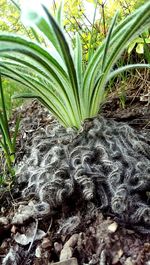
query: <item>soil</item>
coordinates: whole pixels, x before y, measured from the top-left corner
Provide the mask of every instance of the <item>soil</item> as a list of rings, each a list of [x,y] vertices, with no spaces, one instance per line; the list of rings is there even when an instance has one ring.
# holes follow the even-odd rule
[[[58,263],[64,265],[70,264],[77,265],[112,265],[150,265],[150,233],[139,233],[138,229],[134,230],[129,226],[119,222],[115,216],[102,214],[101,210],[95,206],[92,202],[84,202],[80,197],[76,204],[72,205],[72,201],[69,201],[55,210],[54,214],[43,219],[31,218],[21,224],[12,224],[12,219],[20,205],[28,205],[31,198],[24,201],[21,196],[21,187],[15,185],[8,189],[1,189],[0,238],[0,264],[24,265],[26,264],[41,265],[46,265]],[[124,103],[124,108],[122,108],[119,98],[116,93],[111,93],[101,111],[101,115],[107,118],[111,118],[119,122],[124,121],[137,130],[145,131],[150,134],[150,104],[149,100],[150,92],[147,85],[146,89],[138,89],[134,87],[126,92],[126,100]],[[35,101],[29,103],[15,112],[11,123],[13,124],[18,111],[21,113],[22,118],[28,117],[28,124],[23,124],[17,143],[17,164],[22,159],[27,150],[27,146],[31,146],[33,135],[48,124],[55,127],[55,122],[48,112]],[[77,260],[70,259],[74,256]]]

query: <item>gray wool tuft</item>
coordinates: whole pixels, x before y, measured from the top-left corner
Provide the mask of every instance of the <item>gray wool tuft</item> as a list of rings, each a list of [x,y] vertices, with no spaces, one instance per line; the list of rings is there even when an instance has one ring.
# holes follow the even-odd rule
[[[108,209],[122,221],[136,225],[142,225],[150,229],[150,135],[137,132],[125,123],[119,123],[112,120],[107,120],[101,117],[87,120],[83,125],[82,131],[77,134],[74,130],[70,129],[66,132],[64,128],[58,124],[52,129],[48,126],[45,130],[43,129],[41,134],[35,136],[30,151],[30,155],[24,158],[18,169],[18,182],[29,182],[23,192],[24,196],[35,194],[41,202],[45,202],[49,204],[51,209],[60,205],[73,194],[75,185],[78,186],[82,197],[86,200],[94,199],[102,210]]]

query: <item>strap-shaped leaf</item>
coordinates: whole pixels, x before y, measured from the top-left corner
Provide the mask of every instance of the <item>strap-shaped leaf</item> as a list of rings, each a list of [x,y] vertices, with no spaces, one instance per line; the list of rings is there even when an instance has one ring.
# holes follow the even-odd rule
[[[37,4],[36,7],[34,6],[32,0],[30,4],[28,1],[24,1],[22,2],[21,15],[21,19],[24,25],[29,26],[35,30],[37,33],[37,29],[41,35],[45,37],[49,40],[51,45],[53,45],[58,52],[61,53],[60,47],[56,37],[51,26],[43,9],[40,3],[37,0]]]
[[[76,35],[76,45],[74,53],[75,69],[76,67],[77,77],[78,81],[79,91],[81,90],[82,80],[83,75],[82,66],[82,46],[80,37],[78,33]]]
[[[52,89],[51,91],[44,85],[46,84],[42,83],[29,75],[25,74],[22,72],[18,70],[13,70],[13,67],[9,68],[8,66],[0,64],[0,66],[1,68],[6,70],[6,72],[2,72],[3,76],[4,74],[10,77],[19,82],[21,81],[21,82],[29,88],[35,91],[36,92],[38,92],[38,96],[36,97],[43,99],[43,101],[47,102],[47,106],[49,103],[49,108],[54,115],[55,112],[55,116],[63,121],[64,124],[69,124],[66,126],[72,126],[72,121],[71,123],[70,117],[73,119],[70,112],[69,114],[66,110],[66,106],[65,105],[61,100],[53,91]],[[29,96],[32,98],[32,95]],[[51,86],[50,83],[49,86]],[[74,119],[73,122],[75,122]],[[66,122],[65,120],[66,118]]]
[[[74,63],[73,61],[69,47],[65,37],[59,26],[57,24],[53,17],[51,15],[45,7],[43,6],[44,9],[48,17],[54,31],[58,41],[59,42],[62,53],[62,55],[64,59],[68,72],[68,73],[72,87],[76,103],[77,108],[78,110],[76,114],[77,115],[79,115],[78,120],[80,120],[81,114],[80,115],[79,100],[78,90],[77,75],[75,69]]]
[[[77,126],[79,126],[80,122],[78,114],[78,111],[75,98],[73,89],[69,79],[63,68],[61,66],[55,59],[38,45],[33,43],[28,42],[28,41],[21,37],[11,36],[11,37],[7,35],[3,34],[0,34],[0,41],[4,42],[5,45],[0,46],[0,55],[1,57],[3,53],[9,52],[12,56],[12,52],[20,54],[20,55],[23,54],[34,60],[34,63],[37,67],[40,66],[40,68],[47,72],[51,79],[58,84],[56,87],[56,89],[60,90],[62,95],[61,96],[65,95],[66,99],[69,102],[65,103],[70,105],[71,116],[72,115],[76,121]]]
[[[122,67],[118,68],[118,69],[113,71],[108,75],[107,80],[108,81],[114,77],[118,75],[123,72],[128,71],[132,70],[130,69],[135,69],[140,68],[138,69],[142,68],[146,68],[150,69],[150,64],[133,64],[129,65],[126,65]]]
[[[56,20],[58,24],[60,27],[61,28],[63,28],[63,22],[62,24],[63,20],[63,13],[64,1],[63,0],[61,1],[60,2],[58,9],[56,11]]]
[[[75,123],[74,115],[72,110],[73,106],[70,105],[68,100],[65,96],[65,93],[63,96],[61,92],[62,88],[59,89],[59,85],[56,86],[56,84],[52,82],[49,78],[43,79],[45,78],[36,79],[32,77],[31,76],[32,76],[33,73],[33,71],[31,75],[27,74],[24,73],[28,72],[27,73],[29,72],[29,68],[26,70],[24,66],[23,69],[20,69],[17,71],[17,66],[20,68],[20,64],[18,64],[11,62],[5,62],[5,65],[11,65],[11,69],[9,68],[10,72],[13,68],[15,71],[15,72],[19,74],[21,80],[21,77],[25,77],[28,78],[29,81],[36,83],[36,84],[34,88],[35,91],[35,87],[39,95],[40,96],[42,97],[44,92],[47,96],[47,98],[52,98],[52,102],[55,102],[55,107],[57,106],[63,108],[64,110],[61,111],[61,115],[63,115],[63,117],[67,119],[67,116],[65,115],[68,115],[70,121],[69,124]],[[39,85],[42,87],[38,89],[37,85]],[[55,100],[57,100],[57,105],[55,101]],[[30,64],[26,64],[29,66],[30,66]],[[57,88],[57,89],[54,88],[58,87]],[[32,65],[31,68],[32,70]],[[31,80],[31,78],[32,78],[32,81]],[[71,121],[72,119],[72,123]]]
[[[104,49],[102,61],[102,71],[101,69],[102,73],[104,69],[105,68],[107,56],[110,42],[111,40],[112,32],[114,28],[116,21],[116,20],[118,16],[118,12],[116,12],[115,16],[114,16],[108,32],[104,46]]]
[[[4,143],[6,146],[7,144],[10,151],[11,152],[13,152],[13,149],[11,141],[10,133],[8,124],[8,120],[6,110],[5,101],[3,91],[2,85],[1,72],[0,73],[0,94],[2,102],[2,113],[0,110],[0,125],[1,131],[3,138]]]

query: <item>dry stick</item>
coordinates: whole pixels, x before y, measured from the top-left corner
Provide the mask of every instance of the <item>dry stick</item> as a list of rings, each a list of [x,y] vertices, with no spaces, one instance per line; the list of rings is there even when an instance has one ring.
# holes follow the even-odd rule
[[[101,5],[100,3],[100,5],[102,9],[102,15],[103,25],[104,35],[106,38],[107,32],[106,31],[106,27],[105,14],[105,6],[106,0],[104,3],[103,1]]]
[[[91,22],[83,12],[83,15],[88,22],[89,22],[90,26],[92,26],[92,23]],[[97,29],[94,25],[93,27],[96,29]]]
[[[26,255],[25,256],[25,257],[22,262],[21,265],[26,265],[26,262],[29,260],[27,260],[32,247],[35,240],[36,234],[37,234],[38,224],[38,219],[35,220],[36,224],[34,234],[31,242]]]
[[[142,128],[145,129],[150,125],[150,121]]]
[[[75,16],[73,16],[73,18],[75,21],[80,30],[82,30],[82,26],[80,24],[77,20]]]
[[[125,13],[126,7],[127,6],[124,6],[122,2],[119,0],[119,3],[122,9],[124,17],[125,15],[126,17],[126,11]]]
[[[66,32],[71,40],[72,42],[72,38],[69,32],[65,29]]]
[[[34,234],[31,242],[27,252],[25,256],[22,260],[21,264],[19,265],[26,265],[27,261],[28,261],[28,257],[32,247],[33,243],[34,243],[37,232],[38,226],[38,219],[35,219],[36,224]]]
[[[51,216],[51,220],[48,228],[46,234],[48,234],[52,226],[53,220]]]
[[[133,102],[138,95],[140,90],[142,89],[140,88],[139,88],[136,93],[135,95],[130,103],[131,106]],[[145,80],[137,69],[136,70],[136,71],[140,77],[141,79],[141,80],[145,81]],[[139,77],[138,76],[138,78],[139,78]]]
[[[77,31],[84,42],[85,46],[86,44],[86,43],[82,35],[78,29]],[[68,31],[65,29],[66,32],[69,36],[72,41],[72,38]],[[69,22],[73,25],[73,24],[69,18],[67,18]],[[78,22],[77,25],[79,26]],[[74,17],[72,18],[76,19]],[[75,21],[76,21],[77,20],[75,20]]]
[[[37,232],[38,226],[38,219],[34,220],[36,221],[36,224],[34,234],[31,242],[27,252],[29,253],[27,254],[29,254],[33,244],[34,243]]]
[[[97,35],[96,33],[96,38],[93,37],[94,33],[93,35],[94,31],[95,25],[94,26],[95,22],[97,9],[98,4],[98,0],[97,0],[95,4],[95,8],[93,16],[92,26],[90,34],[89,48],[88,51],[88,62],[90,60],[91,56],[92,52],[93,54],[93,50],[92,46],[95,41],[96,44]]]
[[[56,8],[56,4],[55,0],[53,0],[53,8],[55,13],[57,6]]]
[[[130,15],[131,12],[129,2],[128,4],[126,0],[124,0],[126,5],[126,9],[127,9]]]

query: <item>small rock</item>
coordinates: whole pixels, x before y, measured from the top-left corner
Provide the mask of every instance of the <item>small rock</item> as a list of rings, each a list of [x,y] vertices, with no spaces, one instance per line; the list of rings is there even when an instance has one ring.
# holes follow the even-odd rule
[[[77,243],[79,236],[78,234],[73,234],[69,239],[64,245],[62,251],[61,249],[60,257],[60,261],[66,260],[71,258],[72,256],[72,249]]]
[[[1,207],[1,210],[0,210],[2,214],[4,214],[6,209],[3,207]]]
[[[38,229],[36,232],[36,236],[34,238],[34,233],[35,233],[36,226],[35,222],[33,223],[32,223],[28,226],[25,228],[25,232],[22,234],[18,232],[14,235],[14,240],[18,243],[22,245],[27,245],[33,241],[33,239],[35,240],[34,241],[43,239],[45,237],[46,233],[42,230]]]
[[[114,222],[108,226],[108,228],[109,232],[113,233],[116,232],[117,228],[118,228],[118,224],[115,222]]]
[[[118,263],[120,259],[123,254],[123,250],[121,249],[119,250],[118,250],[116,254],[114,256],[112,262],[112,264],[114,264]]]
[[[62,261],[67,260],[71,258],[72,256],[72,248],[67,246],[68,247],[64,247],[61,252],[60,255],[60,259],[59,257],[60,261]]]
[[[14,224],[11,229],[11,233],[16,234],[17,228]]]
[[[150,260],[148,261],[147,261],[145,265],[150,265]]]
[[[54,263],[52,264],[57,265],[78,265],[77,259],[76,258],[73,258],[66,260]]]
[[[77,243],[79,235],[77,234],[73,234],[66,243],[65,242],[64,248],[67,247],[74,247]]]
[[[132,262],[132,261],[131,257],[128,257],[125,261],[126,262],[123,264],[127,265],[134,265],[136,263]]]
[[[8,219],[5,217],[0,217],[0,225],[8,225],[9,223]]]
[[[51,247],[51,243],[49,239],[48,238],[44,238],[41,244],[41,247],[44,249]]]
[[[56,253],[60,253],[62,249],[62,243],[55,242],[54,244],[54,248]]]
[[[3,241],[1,245],[0,244],[0,249],[6,249],[8,246],[9,245],[7,241]]]
[[[37,258],[41,258],[42,252],[42,250],[40,246],[37,246],[36,250],[35,251],[35,255]]]

